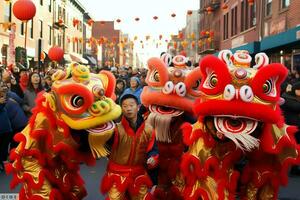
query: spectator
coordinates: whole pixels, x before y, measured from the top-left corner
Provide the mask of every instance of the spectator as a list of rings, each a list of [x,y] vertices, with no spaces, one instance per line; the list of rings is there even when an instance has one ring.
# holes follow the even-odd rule
[[[146,80],[147,74],[148,73],[141,73],[140,77],[141,87],[144,88],[142,87],[147,86]]]
[[[121,95],[129,94],[133,94],[138,100],[138,104],[140,104],[141,103],[140,98],[141,92],[142,94],[142,89],[140,81],[138,77],[132,77],[130,80],[130,87],[126,89],[125,90],[123,94]]]
[[[29,82],[27,88],[24,93],[24,103],[23,108],[27,116],[30,117],[32,113],[31,114],[31,110],[35,105],[35,100],[37,96],[38,93],[43,90],[43,87],[41,83],[41,79],[39,73],[35,72],[34,72],[30,74],[29,78]]]
[[[295,135],[298,145],[300,142],[300,94],[300,81],[292,85],[292,90],[289,92],[285,92],[282,96],[285,100],[284,104],[281,106],[287,124],[289,125],[293,125],[298,127],[298,130]],[[299,166],[293,166],[291,170],[291,174],[296,175],[300,175],[300,170]]]
[[[116,84],[115,92],[116,96],[116,102],[119,103],[120,97],[123,93],[125,89],[126,85],[126,82],[122,79],[117,79]]]
[[[11,91],[15,93],[21,98],[25,97],[24,96],[24,94],[20,86],[17,82],[15,78],[9,71],[5,70],[4,70],[2,74],[2,78],[3,80]]]
[[[45,81],[45,83],[44,88],[46,92],[47,92],[51,91],[52,81],[51,76],[47,75],[46,75],[44,79]]]
[[[10,146],[11,149],[16,147],[18,145],[17,144],[13,139],[14,135],[22,131],[26,126],[28,122],[28,119],[23,110],[21,106],[23,102],[23,101],[18,95],[13,92],[9,91],[7,96],[8,98],[5,107],[8,113],[8,116],[11,124],[12,130],[12,134],[10,138],[9,139],[11,145]]]
[[[28,72],[27,71],[23,69],[24,70],[20,70],[20,75],[19,84],[23,92],[26,90],[28,84],[29,78]]]
[[[5,105],[7,101],[7,96],[8,88],[4,82],[0,79],[0,123],[1,121],[0,130],[0,171],[4,171],[4,161],[6,161],[8,155],[8,151],[9,137],[11,135],[12,129],[8,114],[7,109],[6,111]]]

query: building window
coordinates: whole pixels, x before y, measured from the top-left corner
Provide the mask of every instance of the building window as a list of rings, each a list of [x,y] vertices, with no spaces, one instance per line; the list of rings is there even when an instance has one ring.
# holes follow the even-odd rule
[[[287,8],[290,4],[290,0],[281,0],[281,9]]]
[[[43,38],[43,21],[41,20],[39,20],[40,28],[40,38]]]
[[[43,6],[43,0],[40,0],[40,5]]]
[[[250,23],[250,28],[256,25],[256,4],[252,4],[251,6],[250,4],[250,14],[249,21],[250,19],[249,25]]]
[[[223,25],[223,39],[225,39],[223,40],[228,39],[228,27],[229,23],[228,25],[229,17],[229,13],[226,13],[223,17],[223,22],[224,20]]]
[[[265,0],[265,16],[268,16],[272,14],[272,0]]]
[[[11,22],[12,18],[12,4],[10,3],[7,4],[6,2],[4,5],[4,22]]]
[[[34,34],[33,30],[34,26],[33,20],[34,19],[30,20],[30,38],[34,39],[33,38]]]
[[[49,2],[48,9],[50,13],[52,10],[52,0],[49,0]]]
[[[75,52],[75,43],[74,39],[72,43],[73,45],[73,52]]]
[[[248,0],[243,0],[241,3],[241,8],[240,12],[241,18],[241,32],[242,32],[256,25],[256,8],[255,4],[251,5],[249,5]]]
[[[235,7],[231,10],[231,36],[233,36],[237,34],[237,6]]]
[[[48,44],[51,45],[52,45],[52,28],[49,24],[48,29],[49,27],[49,33]]]
[[[24,35],[24,22],[21,22],[20,29],[20,34],[23,35]]]
[[[62,46],[61,35],[58,35],[58,46]]]

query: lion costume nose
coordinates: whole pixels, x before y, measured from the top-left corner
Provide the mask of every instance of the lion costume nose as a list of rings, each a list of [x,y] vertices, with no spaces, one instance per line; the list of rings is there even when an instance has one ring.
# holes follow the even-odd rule
[[[97,101],[91,106],[89,110],[92,115],[95,116],[99,116],[103,115],[107,113],[111,110],[112,106],[112,102],[111,102],[112,100],[107,98],[106,99]]]

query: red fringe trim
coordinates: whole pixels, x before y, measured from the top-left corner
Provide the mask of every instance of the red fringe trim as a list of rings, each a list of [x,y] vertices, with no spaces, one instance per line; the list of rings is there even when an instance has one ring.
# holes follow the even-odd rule
[[[149,190],[152,186],[152,182],[149,177],[150,176],[145,175],[141,175],[139,176],[134,180],[134,184],[133,185],[129,185],[129,190],[133,192],[132,193],[133,195],[137,195],[139,192],[142,185],[146,185]]]
[[[113,185],[115,184],[117,188],[120,192],[123,192],[128,188],[129,180],[127,177],[123,183],[122,184],[121,178],[122,177],[116,174],[111,174],[109,175],[106,173],[103,178],[102,180],[101,187],[100,191],[104,194],[108,192]]]

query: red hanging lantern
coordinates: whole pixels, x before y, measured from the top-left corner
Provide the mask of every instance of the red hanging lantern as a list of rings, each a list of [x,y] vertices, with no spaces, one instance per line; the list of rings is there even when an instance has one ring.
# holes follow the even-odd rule
[[[16,18],[23,21],[27,21],[32,19],[35,16],[36,12],[36,8],[34,3],[30,0],[19,0],[15,2],[13,6],[13,13]]]
[[[177,42],[174,42],[173,45],[176,50],[177,48]]]
[[[119,19],[117,19],[116,22],[119,23],[122,21]]]
[[[191,45],[193,49],[194,47],[195,49],[195,41],[192,41]]]
[[[253,5],[254,4],[254,0],[248,0],[249,5]]]
[[[193,13],[193,11],[192,10],[188,10],[187,13],[187,15],[192,15]]]
[[[62,19],[60,18],[58,21],[59,26],[62,26],[63,24],[64,23]]]
[[[172,12],[171,17],[175,18],[173,17],[176,17],[176,15],[177,14],[173,13]]]
[[[156,16],[154,16],[153,19],[156,20],[159,18]]]
[[[227,4],[223,4],[222,8],[223,10],[227,10],[228,9],[228,5]]]
[[[207,13],[210,14],[213,12],[213,8],[209,6],[209,7],[206,8]]]
[[[135,21],[139,21],[140,20],[137,16],[135,19]]]
[[[210,31],[210,33],[209,34],[212,39],[214,36],[214,31]]]
[[[75,18],[73,20],[73,27],[75,27],[79,24],[79,20]]]
[[[201,31],[201,35],[203,38],[206,34],[206,31]]]
[[[184,37],[184,35],[181,31],[178,35],[179,40],[180,39],[183,39]]]
[[[89,19],[87,23],[88,23],[89,26],[92,26],[94,24],[94,20],[90,19]]]
[[[58,62],[62,60],[64,56],[64,51],[62,50],[63,49],[57,46],[50,48],[48,52],[48,55],[51,60],[54,61]]]

